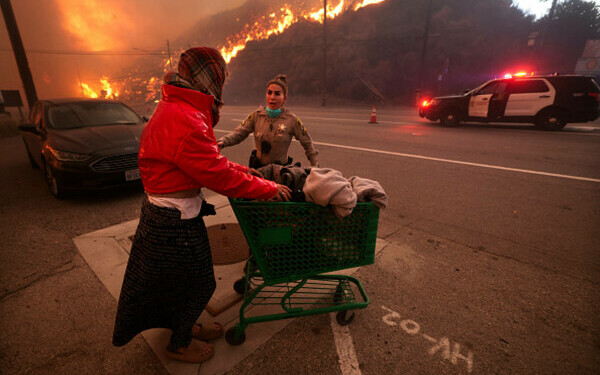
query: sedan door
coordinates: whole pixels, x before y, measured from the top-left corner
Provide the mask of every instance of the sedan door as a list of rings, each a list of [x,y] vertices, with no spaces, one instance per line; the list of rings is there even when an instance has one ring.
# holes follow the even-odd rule
[[[42,167],[43,163],[42,156],[43,143],[45,139],[45,131],[43,123],[43,105],[38,102],[33,108],[28,119],[35,127],[35,132],[28,131],[26,132],[22,132],[22,136],[28,151],[35,162],[38,166]]]

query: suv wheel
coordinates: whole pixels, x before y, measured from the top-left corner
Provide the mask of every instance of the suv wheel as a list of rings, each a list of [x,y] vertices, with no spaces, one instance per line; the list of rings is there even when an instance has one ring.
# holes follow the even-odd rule
[[[55,174],[52,167],[44,159],[44,172],[47,184],[50,191],[56,198],[61,199],[66,197],[66,195],[62,184]]]
[[[560,130],[566,126],[566,116],[564,112],[557,110],[549,110],[541,113],[536,117],[535,124],[538,129],[543,130],[547,130],[556,131]]]
[[[440,115],[439,120],[441,125],[443,126],[450,127],[454,127],[459,125],[460,123],[460,116],[457,110],[452,109],[448,109],[443,111]]]

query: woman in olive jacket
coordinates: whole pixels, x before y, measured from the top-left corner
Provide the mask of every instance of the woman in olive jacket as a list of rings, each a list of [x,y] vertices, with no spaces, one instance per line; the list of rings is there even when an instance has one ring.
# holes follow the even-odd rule
[[[249,164],[250,168],[258,168],[270,164],[290,165],[292,160],[288,155],[288,150],[293,137],[297,139],[303,147],[307,158],[313,167],[318,166],[317,156],[318,152],[313,147],[312,140],[303,124],[298,117],[283,107],[287,99],[288,93],[287,76],[280,74],[267,83],[266,100],[268,105],[253,112],[234,130],[217,141],[220,148],[236,145],[246,139],[250,133],[254,131],[255,148],[252,152]]]

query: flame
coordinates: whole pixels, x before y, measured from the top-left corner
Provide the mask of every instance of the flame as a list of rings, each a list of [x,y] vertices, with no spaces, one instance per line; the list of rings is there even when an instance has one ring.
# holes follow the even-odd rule
[[[292,25],[298,19],[287,4],[277,11],[272,13],[267,16],[263,16],[256,21],[251,25],[245,25],[240,32],[231,37],[227,38],[227,44],[219,50],[228,64],[232,58],[236,56],[239,51],[243,49],[249,41],[266,39],[275,34],[279,34]]]
[[[118,97],[119,93],[115,90],[113,92],[113,89],[108,81],[108,77],[103,77],[100,81],[102,84],[103,90],[100,92],[104,91],[106,93],[103,97],[116,99]]]
[[[294,13],[289,5],[285,4],[278,10],[260,18],[251,24],[247,24],[237,33],[227,39],[225,46],[221,47],[220,51],[228,64],[232,58],[237,56],[238,52],[244,49],[249,41],[268,39],[272,35],[276,35],[281,33],[295,23],[301,20],[306,20],[324,23],[324,8],[314,8],[308,11],[301,11]],[[368,5],[380,3],[386,0],[364,0],[361,2],[347,3],[343,0],[340,0],[336,5],[328,4],[327,9],[327,19],[333,19],[349,9],[357,10]]]
[[[361,8],[369,5],[381,3],[382,2],[386,0],[364,0],[364,1],[360,3],[355,5],[354,9],[355,11]]]
[[[130,18],[126,12],[116,6],[116,2],[109,7],[105,4],[104,0],[55,0],[63,19],[63,27],[69,32],[78,38],[85,47],[92,51],[97,51],[124,48],[125,47],[123,35],[131,34],[135,28],[135,24]]]
[[[113,88],[109,81],[108,77],[104,76],[100,80],[100,85],[96,85],[99,87],[96,91],[88,84],[84,82],[80,82],[80,89],[83,95],[83,96],[91,98],[101,98],[115,99],[119,96],[119,92]]]
[[[92,51],[97,51],[123,48],[124,40],[121,36],[133,29],[134,24],[123,10],[113,6],[109,7],[103,6],[103,0],[56,0],[64,19],[63,26],[77,37]],[[322,7],[316,6],[308,10],[301,10],[293,11],[291,5],[285,4],[278,8],[265,14],[252,22],[246,24],[235,34],[227,38],[225,44],[218,48],[228,64],[240,51],[245,49],[248,42],[268,39],[271,36],[281,34],[293,24],[303,20],[324,23],[324,11]],[[84,96],[94,98],[103,97],[116,99],[119,95],[143,97],[147,103],[155,101],[156,97],[160,91],[161,80],[155,76],[142,78],[136,70],[127,77],[111,79],[105,76],[100,79],[98,84],[91,86],[84,82],[80,82],[79,88]],[[365,0],[361,1],[353,0],[348,1],[340,0],[335,4],[327,3],[327,19],[333,19],[348,10],[355,11],[368,5],[381,3],[386,0]],[[171,68],[172,58],[165,58],[160,65],[159,70],[166,72]],[[114,19],[119,19],[120,29],[105,26],[114,24]],[[115,84],[122,88],[122,93],[115,89]],[[133,73],[138,73],[137,78]]]
[[[90,88],[88,84],[81,82],[80,81],[80,86],[82,93],[85,97],[96,98],[98,98],[99,95],[96,93]]]

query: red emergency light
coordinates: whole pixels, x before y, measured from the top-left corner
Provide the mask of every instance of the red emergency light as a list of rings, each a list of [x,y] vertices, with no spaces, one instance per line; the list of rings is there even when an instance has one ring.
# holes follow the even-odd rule
[[[519,72],[512,74],[508,73],[504,75],[505,80],[506,79],[510,79],[514,77],[523,77],[528,75],[528,74],[528,73],[523,71],[519,71]],[[529,75],[533,75],[533,73],[532,71]]]

